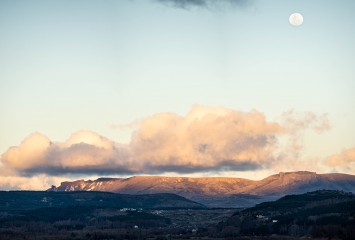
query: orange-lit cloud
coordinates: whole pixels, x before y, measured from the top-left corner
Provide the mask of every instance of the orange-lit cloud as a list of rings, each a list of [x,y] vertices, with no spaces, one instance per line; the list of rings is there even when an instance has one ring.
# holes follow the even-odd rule
[[[46,164],[45,159],[45,153],[50,146],[51,142],[49,138],[41,134],[36,132],[31,134],[26,138],[22,141],[20,145],[16,147],[10,147],[1,157],[1,162],[5,165],[15,169],[25,169],[34,167],[38,167],[42,166]]]
[[[160,113],[144,119],[140,127],[132,136],[132,140],[130,145],[137,159],[144,161],[144,167],[151,170],[158,169],[172,171],[176,168],[187,172],[210,170],[224,168],[238,170],[243,170],[261,168],[265,164],[269,164],[273,157],[272,155],[276,147],[276,135],[283,133],[283,129],[278,123],[272,122],[268,122],[263,114],[257,111],[245,112],[238,111],[221,107],[208,107],[195,105],[188,113],[185,117],[172,113]]]
[[[99,175],[118,174],[154,174],[167,172],[184,173],[192,173],[218,171],[247,171],[259,169],[268,169],[278,165],[290,155],[299,149],[288,149],[283,147],[278,140],[280,136],[293,136],[306,129],[310,128],[320,132],[329,129],[329,123],[325,115],[319,117],[312,113],[306,113],[298,115],[291,111],[283,115],[284,120],[280,123],[268,121],[263,113],[254,110],[246,112],[220,107],[213,107],[194,105],[185,117],[172,113],[159,113],[141,120],[137,130],[133,133],[130,144],[122,144],[116,143],[94,132],[81,130],[73,134],[64,142],[53,142],[45,136],[38,133],[32,134],[25,138],[19,146],[9,148],[1,157],[2,168],[24,176],[32,177],[38,174],[47,174],[51,176],[58,176],[68,174],[95,174]]]
[[[331,167],[336,170],[345,171],[355,171],[355,148],[349,148],[351,149],[346,149],[342,150],[340,154],[335,154],[330,156],[326,158],[324,162],[326,165]]]

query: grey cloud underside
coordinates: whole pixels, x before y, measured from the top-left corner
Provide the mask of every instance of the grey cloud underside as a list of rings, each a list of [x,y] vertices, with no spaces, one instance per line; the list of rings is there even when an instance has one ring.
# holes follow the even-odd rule
[[[251,5],[253,1],[254,0],[156,0],[156,1],[173,7],[185,9],[188,9],[192,7],[199,7],[212,9],[212,8],[224,6],[229,7],[246,7]]]
[[[93,166],[68,167],[54,166],[47,166],[32,168],[21,170],[19,172],[20,175],[30,177],[39,174],[43,173],[48,174],[52,176],[60,176],[68,174],[89,174],[110,175],[121,174],[125,175],[140,174],[159,174],[169,172],[181,173],[186,174],[192,173],[207,172],[230,171],[244,171],[259,170],[266,167],[263,165],[245,161],[236,163],[235,161],[231,160],[224,160],[214,166],[207,167],[209,166],[195,165],[190,164],[184,165],[175,165],[171,164],[161,165],[154,165],[150,163],[146,163],[143,167],[138,170],[131,169],[126,166],[114,164],[105,164]]]
[[[160,173],[171,172],[187,174],[192,173],[207,172],[230,171],[246,171],[262,169],[264,166],[260,164],[257,164],[249,162],[241,162],[237,163],[232,160],[225,160],[216,165],[211,167],[199,165],[168,165],[170,164],[162,165],[152,165],[149,163],[145,164],[144,167],[149,173],[159,174]]]
[[[104,164],[106,165],[91,166],[79,167],[72,167],[68,168],[55,166],[49,166],[33,168],[23,170],[19,171],[20,176],[24,176],[31,177],[41,173],[46,174],[53,176],[62,176],[68,174],[86,174],[111,175],[120,174],[127,175],[136,174],[141,172],[133,171],[124,166],[116,166],[108,165]]]
[[[76,144],[66,149],[60,149],[56,147],[47,150],[46,159],[47,162],[52,164],[45,165],[24,169],[18,170],[19,174],[23,176],[34,176],[41,173],[48,174],[52,176],[60,176],[68,174],[92,174],[107,175],[122,174],[126,175],[139,174],[158,174],[167,172],[184,173],[212,172],[225,171],[247,171],[265,168],[267,164],[260,164],[246,160],[231,159],[221,160],[217,162],[212,166],[206,166],[199,164],[159,164],[146,160],[141,166],[129,164],[126,159],[122,159],[119,153],[125,150],[122,147],[113,151],[106,150],[98,147],[82,143],[80,144]],[[104,159],[103,164],[75,166],[66,166],[61,164],[62,160],[68,158],[68,156],[77,156],[79,157],[84,153],[97,157],[108,156]],[[254,139],[254,143],[248,138],[248,144],[257,145],[265,145],[267,141],[265,136]],[[174,159],[170,158],[168,162],[172,162],[179,159]],[[273,158],[266,161],[269,162],[273,162]],[[241,146],[235,145],[235,147],[242,149]],[[74,157],[72,161],[77,159]],[[79,152],[79,155],[74,153]]]

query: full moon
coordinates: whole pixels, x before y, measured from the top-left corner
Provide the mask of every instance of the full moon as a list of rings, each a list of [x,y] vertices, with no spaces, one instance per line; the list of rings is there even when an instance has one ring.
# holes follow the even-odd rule
[[[303,16],[301,14],[297,13],[293,13],[290,17],[289,19],[290,23],[294,26],[300,26],[303,22]]]

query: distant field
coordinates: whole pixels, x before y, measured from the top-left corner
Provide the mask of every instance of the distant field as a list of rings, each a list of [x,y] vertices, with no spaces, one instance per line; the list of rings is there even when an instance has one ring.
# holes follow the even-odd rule
[[[234,213],[239,210],[233,209],[206,209],[201,210],[189,209],[181,209],[179,210],[153,211],[151,212],[165,217],[171,219],[172,224],[177,227],[192,227],[196,228],[201,227],[206,227],[210,225],[215,225],[222,221],[224,221]]]

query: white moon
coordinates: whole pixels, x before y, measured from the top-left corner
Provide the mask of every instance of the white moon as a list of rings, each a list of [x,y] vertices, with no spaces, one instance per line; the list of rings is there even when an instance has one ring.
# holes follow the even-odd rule
[[[289,19],[290,23],[294,26],[300,26],[303,22],[303,16],[301,14],[297,13],[293,13],[290,17]]]

